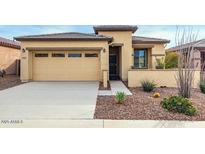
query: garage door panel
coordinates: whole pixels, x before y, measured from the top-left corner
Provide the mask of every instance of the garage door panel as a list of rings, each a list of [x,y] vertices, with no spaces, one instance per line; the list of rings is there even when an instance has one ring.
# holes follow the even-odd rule
[[[44,57],[42,58],[33,56],[33,80],[46,81],[56,81],[60,80],[65,81],[94,81],[99,80],[100,67],[99,62],[99,57],[82,57],[78,58],[68,57],[66,53],[65,52],[66,56],[64,58],[60,57]]]

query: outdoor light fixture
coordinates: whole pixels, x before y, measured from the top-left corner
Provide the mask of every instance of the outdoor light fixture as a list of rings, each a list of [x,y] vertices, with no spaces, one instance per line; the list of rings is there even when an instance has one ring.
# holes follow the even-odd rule
[[[22,52],[25,53],[25,49],[23,47]]]

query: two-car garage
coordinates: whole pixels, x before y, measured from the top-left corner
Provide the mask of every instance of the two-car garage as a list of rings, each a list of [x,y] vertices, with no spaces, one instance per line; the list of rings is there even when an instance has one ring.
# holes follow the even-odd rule
[[[46,51],[33,51],[32,54],[32,80],[37,81],[98,81],[100,76],[100,56],[98,51]]]
[[[15,38],[16,40],[21,41],[21,79],[23,82],[32,81],[103,81],[103,78],[107,78],[104,72],[108,71],[108,56],[109,44],[113,39],[112,37],[108,36],[93,34],[71,32],[65,33],[46,34],[40,35],[34,35],[18,37]]]

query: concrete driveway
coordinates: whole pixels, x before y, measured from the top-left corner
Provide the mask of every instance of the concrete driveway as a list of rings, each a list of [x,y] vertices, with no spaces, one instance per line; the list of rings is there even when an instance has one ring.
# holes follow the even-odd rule
[[[98,90],[98,82],[31,82],[29,83],[23,84],[15,87],[0,91],[0,119],[7,119],[5,120],[14,119],[19,119],[23,120],[30,119],[93,119],[95,109]]]

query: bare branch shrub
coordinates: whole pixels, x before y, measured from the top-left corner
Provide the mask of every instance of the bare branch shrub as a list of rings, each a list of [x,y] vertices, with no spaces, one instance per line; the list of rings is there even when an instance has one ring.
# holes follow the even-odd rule
[[[176,37],[175,35],[176,44],[179,48],[178,53],[178,67],[176,75],[176,79],[178,87],[179,93],[179,95],[184,96],[182,97],[190,98],[191,94],[191,90],[193,85],[195,71],[194,60],[194,47],[193,47],[191,42],[192,42],[196,41],[197,37],[197,34],[194,34],[192,28],[185,29],[181,31],[177,28]],[[186,48],[183,47],[184,44],[187,44]]]

